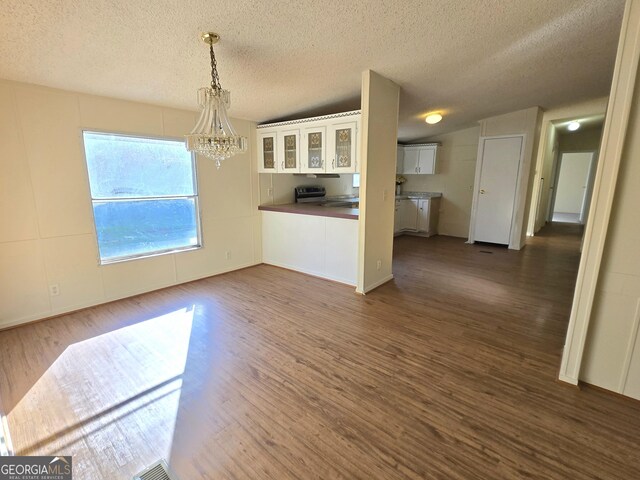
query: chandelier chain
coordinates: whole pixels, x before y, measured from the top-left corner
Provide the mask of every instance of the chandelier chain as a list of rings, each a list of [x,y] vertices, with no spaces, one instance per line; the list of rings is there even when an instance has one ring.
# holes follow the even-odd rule
[[[210,44],[211,69],[211,78],[212,76],[211,87],[216,91],[221,91],[222,89],[220,82],[219,77],[217,70],[217,64],[213,48],[213,44]]]

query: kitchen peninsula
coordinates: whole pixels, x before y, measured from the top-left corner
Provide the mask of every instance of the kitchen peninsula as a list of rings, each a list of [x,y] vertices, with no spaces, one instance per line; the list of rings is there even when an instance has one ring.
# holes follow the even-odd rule
[[[290,269],[355,286],[357,277],[358,235],[358,208],[300,203],[281,205],[265,205],[258,207],[262,212],[262,238],[263,262],[268,264]]]

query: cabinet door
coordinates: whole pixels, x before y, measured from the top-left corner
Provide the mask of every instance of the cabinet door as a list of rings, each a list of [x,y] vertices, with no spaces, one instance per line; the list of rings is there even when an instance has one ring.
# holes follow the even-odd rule
[[[419,158],[419,148],[415,147],[405,147],[404,151],[403,170],[402,174],[418,174]]]
[[[334,124],[330,125],[328,142],[329,146],[329,155],[327,167],[327,172],[338,173],[352,173],[356,172],[356,150],[357,122],[353,121]]]
[[[431,204],[430,199],[422,199],[418,201],[417,223],[418,223],[417,227],[418,231],[425,232],[429,233],[430,227],[430,208]]]
[[[435,174],[436,156],[436,146],[427,146],[421,148],[419,153],[418,174]]]
[[[397,145],[397,150],[396,169],[396,173],[399,174],[403,174],[404,172],[404,147],[401,145]]]
[[[275,173],[278,171],[277,158],[277,135],[275,131],[259,133],[257,137],[258,149],[257,147],[258,155],[258,171],[261,172]]]
[[[326,127],[322,126],[304,128],[302,143],[302,149],[301,172],[306,173],[324,173],[326,164]]]
[[[281,173],[296,173],[300,171],[300,134],[299,130],[290,130],[286,131],[278,132],[278,171]]]
[[[418,199],[405,199],[401,201],[401,218],[402,218],[400,227],[404,230],[411,230],[415,231],[417,227]]]

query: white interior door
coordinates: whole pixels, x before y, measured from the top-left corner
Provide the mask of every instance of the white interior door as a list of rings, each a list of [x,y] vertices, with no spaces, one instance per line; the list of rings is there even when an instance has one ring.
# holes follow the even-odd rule
[[[511,228],[513,218],[518,176],[523,144],[523,136],[515,136],[513,137],[489,138],[484,139],[484,145],[482,150],[481,167],[478,186],[473,240],[478,241],[509,245]]]
[[[559,171],[554,192],[552,221],[572,223],[581,223],[584,215],[585,200],[587,193],[589,178],[593,156],[593,152],[574,152],[570,153],[562,153],[559,162]]]

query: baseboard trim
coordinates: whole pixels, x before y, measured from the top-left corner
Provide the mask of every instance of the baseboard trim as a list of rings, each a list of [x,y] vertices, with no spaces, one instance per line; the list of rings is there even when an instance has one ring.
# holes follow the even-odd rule
[[[394,278],[393,274],[391,274],[376,282],[373,284],[366,287],[361,293],[365,294],[369,293],[379,287],[388,282]]]
[[[0,324],[0,332],[16,328],[27,325],[54,319],[59,317],[73,314],[94,308],[99,306],[106,305],[128,298],[132,298],[168,289],[222,275],[245,269],[254,267],[262,264],[262,262],[251,262],[251,263],[239,265],[227,270],[224,270],[207,275],[186,280],[181,282],[159,287],[144,291],[136,292],[132,292],[121,297],[113,298],[97,303],[84,305],[78,305],[67,310],[47,314],[43,316],[28,317],[12,321],[5,324]]]
[[[570,384],[574,386],[578,386],[579,380],[565,375],[561,373],[560,373],[558,377],[558,380],[565,383]]]

